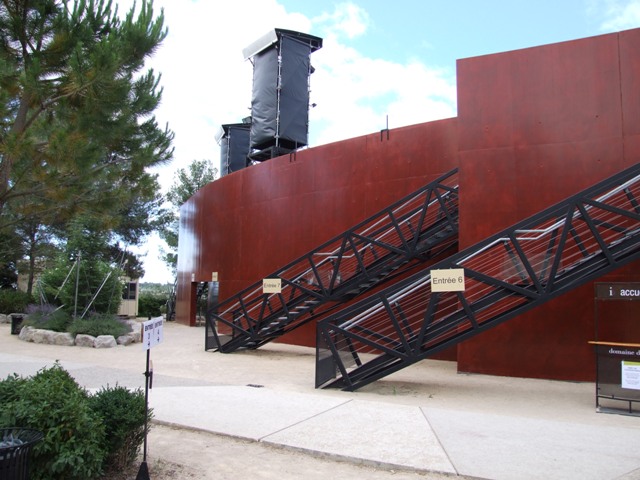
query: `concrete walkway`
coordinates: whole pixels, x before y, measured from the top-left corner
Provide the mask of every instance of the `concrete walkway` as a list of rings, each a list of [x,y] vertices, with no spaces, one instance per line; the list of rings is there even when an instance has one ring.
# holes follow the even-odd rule
[[[452,362],[424,361],[355,392],[314,390],[315,350],[273,343],[254,351],[238,352],[227,355],[204,351],[204,329],[166,323],[163,343],[150,351],[155,373],[149,400],[157,422],[239,438],[331,458],[393,470],[429,472],[489,479],[627,479],[640,479],[640,417],[595,413],[593,384],[457,374]],[[93,388],[116,384],[143,389],[146,354],[141,345],[103,349],[39,345],[23,342],[10,334],[9,326],[0,325],[0,379],[12,373],[30,375],[58,360],[84,387]]]

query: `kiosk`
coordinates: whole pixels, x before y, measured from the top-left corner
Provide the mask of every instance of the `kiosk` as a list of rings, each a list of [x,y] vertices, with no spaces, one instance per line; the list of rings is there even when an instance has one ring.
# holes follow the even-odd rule
[[[588,342],[595,346],[597,371],[596,376],[596,411],[604,413],[613,413],[640,416],[640,319],[638,319],[638,310],[640,298],[640,283],[596,283],[595,316],[596,340]]]

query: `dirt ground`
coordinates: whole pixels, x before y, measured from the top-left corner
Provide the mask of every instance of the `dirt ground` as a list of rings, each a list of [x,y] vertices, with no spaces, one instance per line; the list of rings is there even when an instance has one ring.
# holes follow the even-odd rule
[[[174,428],[169,426],[153,425],[148,438],[147,465],[150,479],[157,480],[187,479],[192,480],[230,480],[251,478],[260,479],[296,480],[303,478],[307,480],[347,479],[396,480],[442,480],[454,478],[468,478],[434,473],[424,473],[383,469],[368,465],[360,465],[323,458],[300,452],[208,433]],[[109,480],[134,480],[140,469],[140,462],[122,475],[108,477]]]

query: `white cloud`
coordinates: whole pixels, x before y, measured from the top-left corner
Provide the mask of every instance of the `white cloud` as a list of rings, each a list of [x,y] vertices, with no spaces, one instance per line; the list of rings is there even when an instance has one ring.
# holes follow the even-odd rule
[[[355,38],[364,34],[370,25],[370,18],[367,12],[357,5],[349,2],[336,5],[333,12],[326,12],[312,19],[313,23],[322,30],[324,35],[329,35],[344,36],[349,39]]]
[[[336,37],[330,37],[325,40],[323,49],[313,54],[312,62],[316,70],[311,79],[312,101],[318,105],[310,114],[310,140],[313,146],[378,131],[386,126],[386,116],[389,115],[389,126],[393,128],[456,115],[456,91],[454,74],[446,71],[431,68],[417,61],[404,64],[382,59],[365,57],[352,48],[337,41]],[[319,120],[324,127],[319,131],[314,127]]]
[[[597,0],[590,5],[590,12],[600,12],[604,19],[601,25],[601,30],[606,31],[620,31],[640,26],[640,0]]]

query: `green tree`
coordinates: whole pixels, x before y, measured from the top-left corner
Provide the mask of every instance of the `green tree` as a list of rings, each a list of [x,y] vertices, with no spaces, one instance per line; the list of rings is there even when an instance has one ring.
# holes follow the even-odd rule
[[[26,293],[30,295],[33,293],[35,279],[48,265],[49,259],[54,258],[59,251],[53,241],[53,236],[49,230],[37,220],[36,216],[27,218],[16,225],[15,231],[20,240],[20,250],[23,256],[22,260],[18,262],[18,271],[26,273]]]
[[[54,265],[43,273],[42,279],[48,301],[62,305],[67,312],[81,316],[85,311],[103,314],[117,314],[122,298],[122,283],[120,279],[123,274],[121,258],[114,258],[113,249],[109,244],[109,233],[95,227],[95,219],[87,217],[75,219],[70,225],[66,234],[67,240],[62,253],[57,257]]]
[[[179,222],[179,208],[200,189],[215,180],[219,170],[213,166],[209,160],[194,160],[186,169],[182,168],[177,170],[174,174],[174,181],[166,196],[167,201],[172,205],[172,209],[165,212],[163,220],[164,226],[160,231],[160,235],[169,247],[169,251],[164,253],[164,261],[175,273],[177,266],[177,257]]]
[[[53,268],[46,270],[43,274],[43,281],[48,299],[53,299],[55,304],[63,305],[63,309],[70,314],[80,317],[85,311],[93,313],[108,314],[117,314],[121,301],[123,285],[119,278],[121,271],[114,266],[104,261],[93,258],[86,258],[81,255],[68,256],[59,256]],[[76,284],[78,289],[76,294]]]
[[[17,284],[17,270],[18,262],[22,254],[22,246],[20,237],[14,231],[0,231],[0,289],[15,289]]]
[[[153,114],[161,99],[159,79],[152,70],[143,71],[145,60],[152,55],[166,36],[163,13],[154,18],[152,0],[142,0],[138,12],[132,9],[121,19],[110,0],[6,0],[0,2],[0,231],[17,225],[42,233],[53,227],[59,232],[77,215],[92,216],[95,228],[112,232],[112,242],[138,243],[164,221],[157,177],[146,169],[171,161],[173,133],[166,127],[160,129]]]

